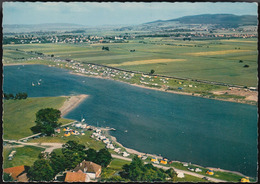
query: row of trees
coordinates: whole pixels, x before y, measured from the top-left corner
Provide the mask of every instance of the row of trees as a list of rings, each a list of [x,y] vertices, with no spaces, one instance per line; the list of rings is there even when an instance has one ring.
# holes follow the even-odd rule
[[[19,92],[21,93],[17,93],[14,97],[14,95],[10,93],[10,94],[6,93],[5,92],[3,96],[5,100],[14,99],[19,99],[17,100],[26,99],[28,96],[28,94],[26,93]]]
[[[110,163],[112,159],[111,155],[106,148],[102,149],[97,152],[96,150],[90,149],[87,150],[85,146],[75,141],[69,141],[63,145],[62,152],[61,154],[57,154],[53,151],[50,155],[43,153],[39,154],[39,159],[35,161],[28,171],[27,176],[29,179],[29,181],[52,181],[53,179],[58,173],[75,168],[76,166],[84,160],[91,161],[101,165],[102,167],[106,167]]]
[[[61,113],[60,110],[55,109],[51,108],[46,108],[44,109],[40,109],[36,114],[36,122],[35,120],[36,125],[30,128],[33,133],[43,133],[49,136],[55,133],[54,129],[61,125],[61,123],[58,123],[59,118],[61,117]]]
[[[149,182],[158,181],[165,181],[169,180],[174,181],[174,179],[176,176],[176,172],[171,168],[165,171],[164,169],[154,167],[152,164],[144,164],[142,160],[136,156],[135,156],[130,164],[125,164],[123,167],[123,171],[119,173],[122,180],[123,181],[129,181],[127,180],[134,181],[145,181]],[[121,179],[118,177],[114,178],[117,180]]]

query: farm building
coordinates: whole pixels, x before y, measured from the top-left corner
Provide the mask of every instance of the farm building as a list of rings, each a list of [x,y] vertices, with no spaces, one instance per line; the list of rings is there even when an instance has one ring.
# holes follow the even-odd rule
[[[99,177],[101,173],[101,166],[95,163],[88,161],[86,161],[84,160],[73,169],[74,172],[78,172],[80,171],[86,174],[91,178],[89,179],[95,179]]]

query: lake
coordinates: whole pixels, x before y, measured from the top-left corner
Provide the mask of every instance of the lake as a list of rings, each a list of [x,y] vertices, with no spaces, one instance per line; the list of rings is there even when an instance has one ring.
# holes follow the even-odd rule
[[[4,77],[3,90],[7,93],[27,92],[29,97],[38,97],[68,95],[89,94],[89,98],[68,114],[65,117],[81,121],[82,116],[86,119],[87,123],[95,126],[112,127],[116,129],[112,134],[121,143],[126,147],[135,149],[141,152],[150,153],[164,156],[171,160],[177,160],[209,167],[213,167],[235,171],[254,177],[257,175],[257,107],[251,105],[220,101],[191,96],[182,95],[141,88],[115,81],[81,76],[70,74],[68,70],[55,68],[41,65],[23,65],[19,66],[4,66]],[[32,82],[37,83],[41,79],[41,86],[32,86]]]

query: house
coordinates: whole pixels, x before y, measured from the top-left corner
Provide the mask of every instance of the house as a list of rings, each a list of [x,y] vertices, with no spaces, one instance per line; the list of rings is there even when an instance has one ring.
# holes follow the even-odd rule
[[[87,174],[80,171],[78,172],[67,172],[66,175],[65,180],[63,181],[68,182],[89,182],[90,180],[89,176]]]
[[[19,166],[3,169],[4,174],[5,173],[10,174],[13,179],[18,181],[21,182],[28,182],[27,173],[25,173],[25,166],[23,165]]]
[[[95,179],[99,177],[101,173],[101,166],[95,163],[89,161],[85,161],[85,160],[83,161],[74,168],[73,171],[77,172],[81,170],[82,172],[87,174],[90,178],[91,179]]]

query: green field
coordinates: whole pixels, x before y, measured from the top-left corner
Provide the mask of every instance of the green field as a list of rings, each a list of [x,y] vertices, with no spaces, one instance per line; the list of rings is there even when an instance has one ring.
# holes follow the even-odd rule
[[[64,132],[62,129],[60,134],[56,134],[55,137],[41,137],[36,139],[32,139],[27,142],[42,143],[65,143],[70,140],[72,140],[76,141],[80,144],[82,144],[89,148],[92,148],[96,150],[99,150],[105,147],[105,145],[104,143],[100,141],[96,141],[96,140],[90,137],[93,132],[94,131],[85,131],[85,135],[72,135],[68,137],[66,137],[64,136]],[[73,129],[76,129],[72,127],[70,127]],[[78,130],[77,128],[76,130]]]
[[[133,62],[133,65],[122,65],[117,67],[130,70],[140,71],[148,73],[151,69],[155,69],[155,74],[161,74],[171,76],[215,81],[248,86],[257,86],[257,59],[258,55],[257,50],[257,39],[243,39],[221,40],[203,40],[198,41],[194,40],[190,41],[176,40],[169,38],[146,38],[142,40],[129,40],[129,43],[115,43],[93,44],[38,44],[16,45],[4,45],[4,50],[3,54],[4,58],[12,59],[13,57],[8,49],[18,49],[26,51],[37,51],[49,55],[53,53],[55,57],[59,57],[65,59],[70,58],[84,63],[94,63],[108,65],[119,64],[127,62]],[[162,59],[181,59],[185,61],[178,61],[148,64],[144,64],[143,60],[160,60]],[[108,46],[111,51],[105,51],[101,49],[104,46]],[[250,66],[247,68],[242,67],[246,64]],[[138,65],[134,61],[141,61]],[[130,52],[131,49],[135,49],[135,52]],[[239,63],[239,60],[243,60],[243,63]]]
[[[29,136],[33,134],[30,129],[31,127],[35,125],[34,120],[35,122],[35,115],[37,111],[43,108],[47,108],[49,107],[58,109],[62,106],[66,99],[65,97],[44,97],[40,98],[28,98],[24,100],[4,100],[3,103],[3,138],[6,139],[12,139],[17,140],[24,137]],[[67,123],[71,121],[72,120],[60,119],[61,124],[62,123]]]
[[[45,149],[36,147],[31,146],[17,147],[10,147],[4,146],[3,151],[3,168],[15,167],[16,166],[25,165],[29,166],[33,165],[34,161],[35,161],[38,159],[38,155]],[[14,156],[13,160],[8,160],[8,156],[14,149],[16,152],[15,156]]]

